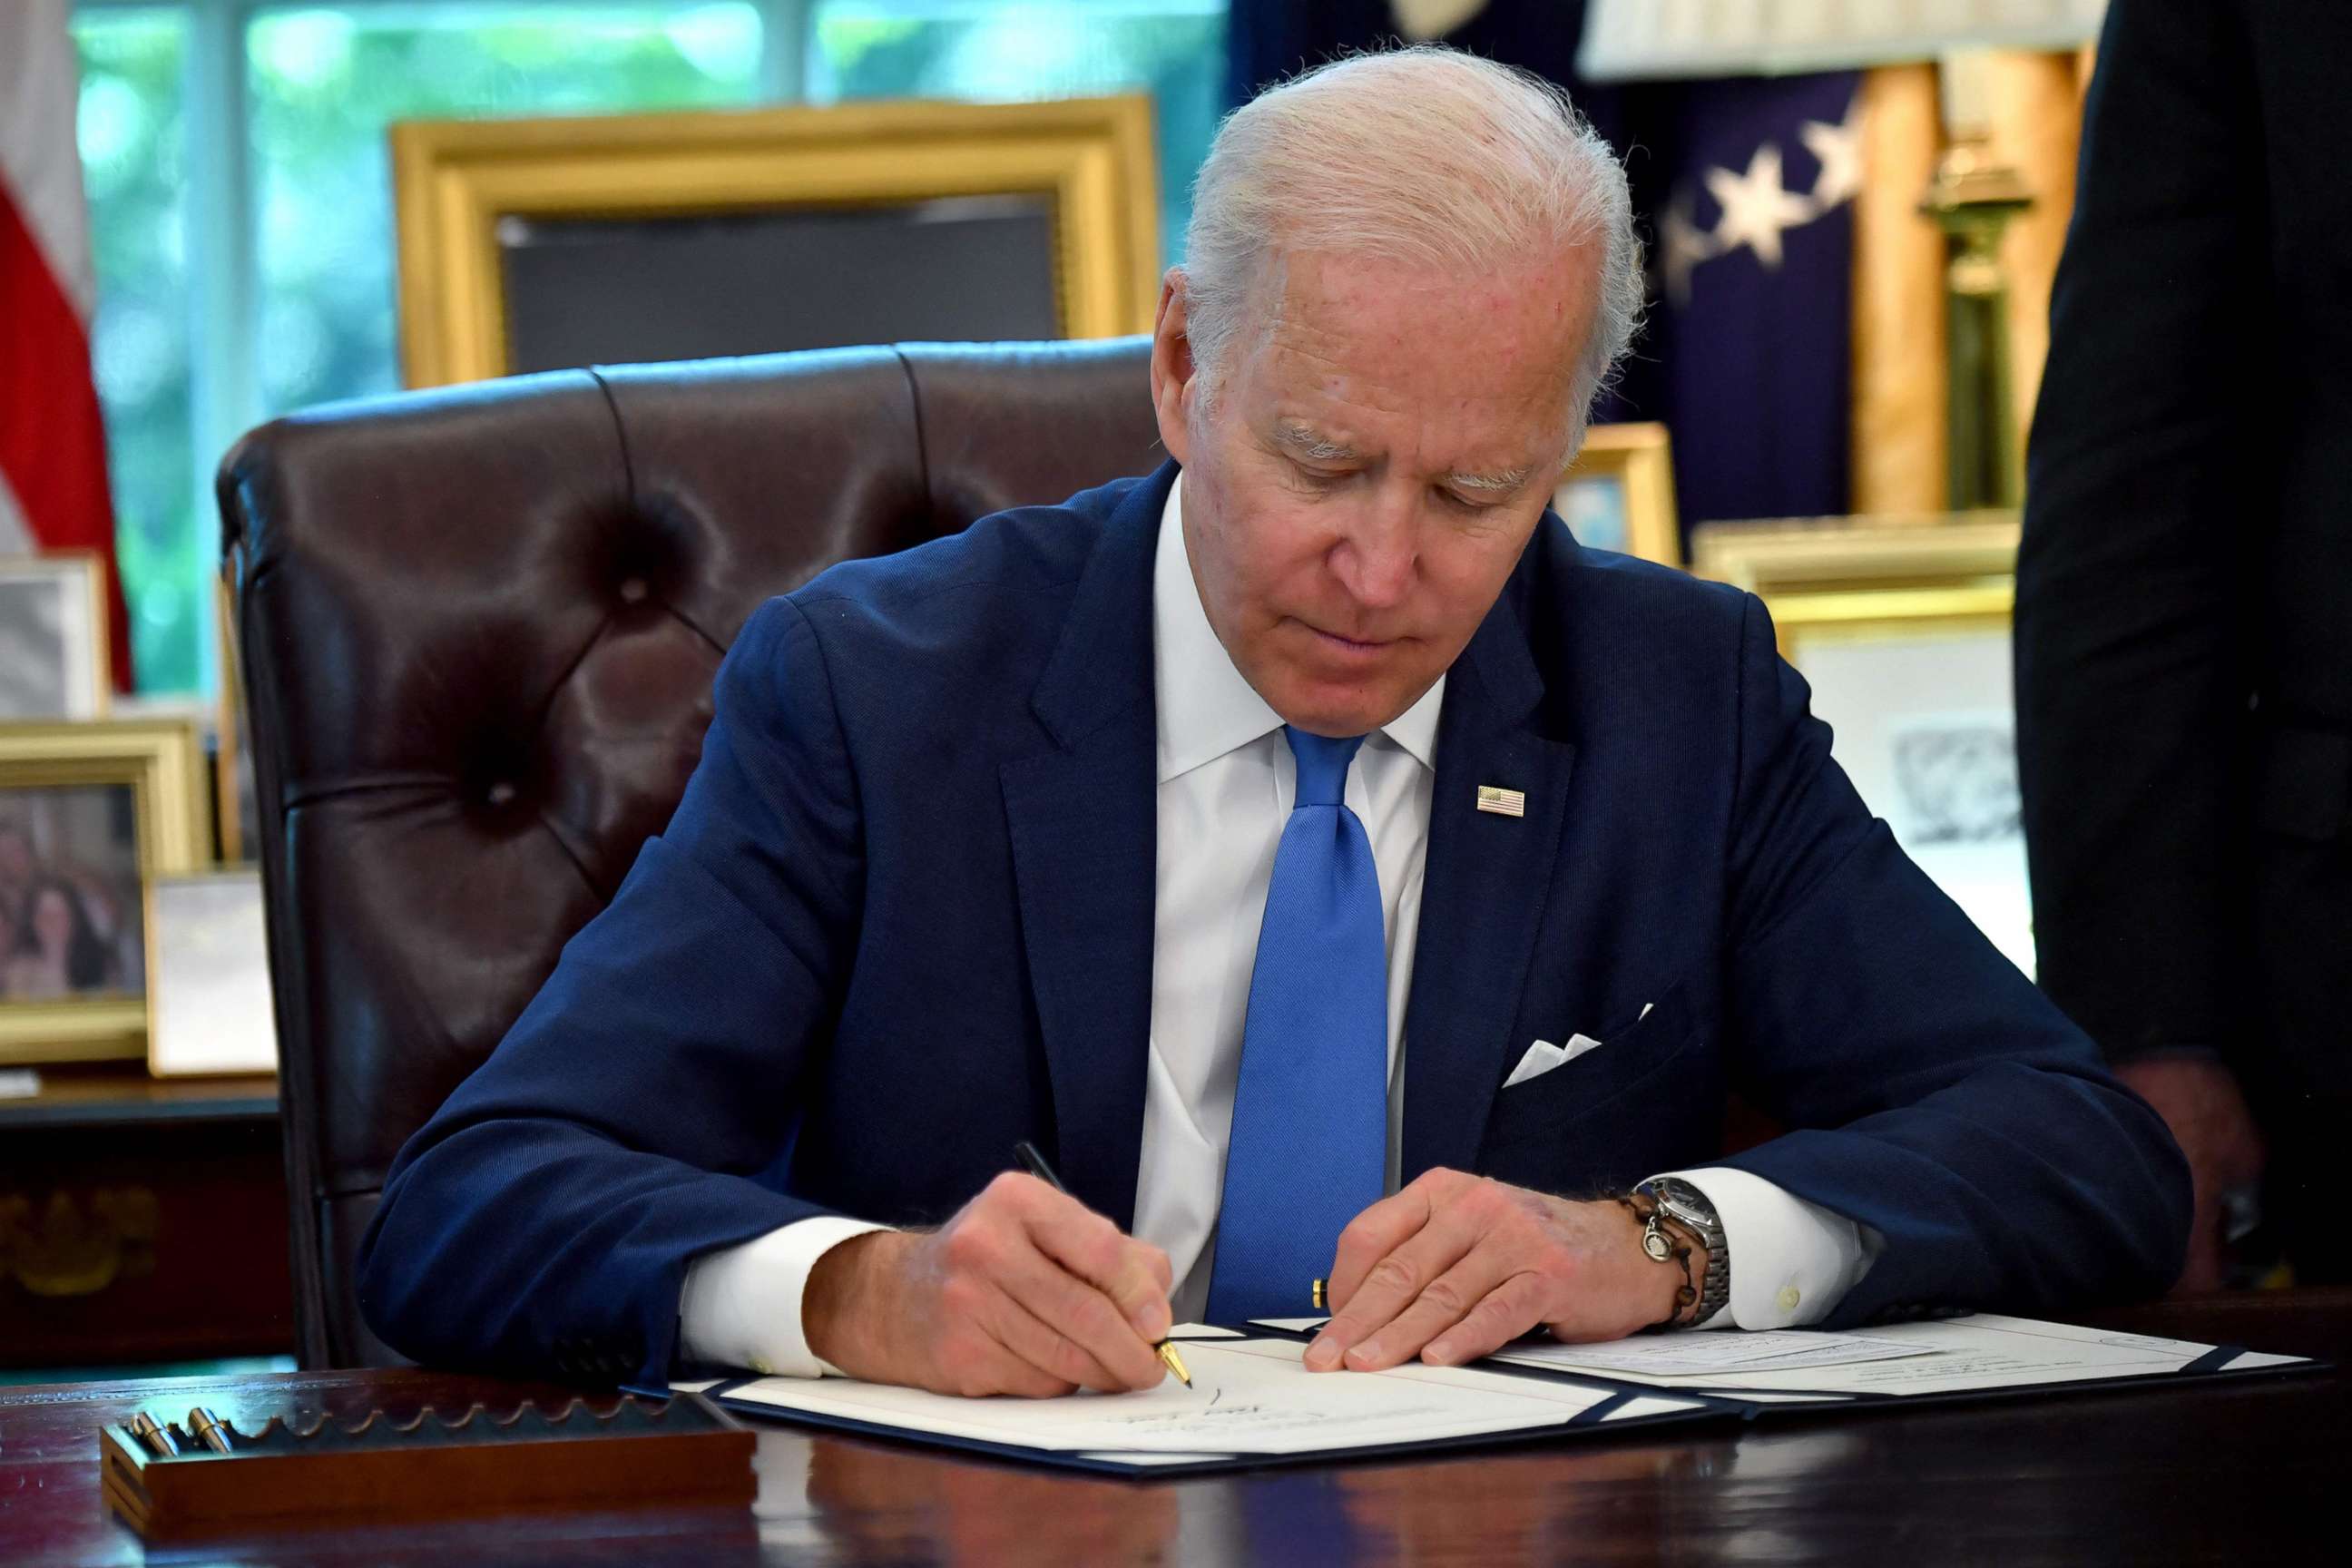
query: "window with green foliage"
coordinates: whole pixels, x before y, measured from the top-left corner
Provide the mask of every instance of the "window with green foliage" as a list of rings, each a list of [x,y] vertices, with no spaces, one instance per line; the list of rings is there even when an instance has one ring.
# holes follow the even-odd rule
[[[140,686],[151,692],[203,691],[217,679],[210,604],[217,541],[210,474],[234,437],[263,418],[324,401],[388,392],[399,384],[393,223],[384,128],[399,119],[569,114],[907,97],[1008,100],[1144,90],[1155,100],[1166,252],[1178,254],[1191,180],[1215,126],[1226,0],[357,0],[317,5],[263,0],[80,1],[74,24],[83,68],[79,129],[100,280],[92,352],[109,428],[121,561]]]
[[[257,230],[258,369],[263,403],[273,411],[397,387],[394,247],[385,128],[395,121],[564,114],[627,110],[740,107],[756,101],[762,18],[750,4],[580,7],[507,5],[322,6],[259,16],[247,34],[251,152]]]
[[[1226,0],[1031,0],[1021,3],[895,3],[891,0],[817,0],[808,65],[808,95],[818,101],[908,97],[992,100],[1036,100],[1144,90],[1153,99],[1160,189],[1162,248],[1171,261],[1180,254],[1192,174],[1204,155],[1222,108]]]
[[[184,104],[187,28],[174,7],[80,12],[76,27],[82,66],[78,130],[100,288],[92,334],[93,368],[108,426],[118,554],[130,609],[133,662],[151,689],[184,689],[202,684],[211,626],[208,582],[215,549],[192,480],[194,460],[184,205],[187,153]]]

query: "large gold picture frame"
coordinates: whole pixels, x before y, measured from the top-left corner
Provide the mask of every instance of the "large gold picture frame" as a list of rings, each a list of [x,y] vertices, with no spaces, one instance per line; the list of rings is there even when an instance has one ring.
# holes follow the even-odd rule
[[[1874,635],[1897,623],[2006,624],[2012,604],[2021,522],[2015,512],[1992,510],[1926,516],[1848,517],[1703,524],[1693,532],[1693,573],[1757,593],[1771,611],[1784,658],[1799,635]]]
[[[1886,819],[1905,850],[2023,973],[2036,970],[2029,879],[2017,809],[2010,645],[2020,521],[2012,511],[1905,517],[1857,517],[1702,525],[1693,535],[1694,571],[1753,591],[1770,610],[1780,653],[1809,684],[1813,712],[1833,730],[1833,753],[1873,813]]]
[[[147,954],[144,977],[152,974],[152,912],[148,895],[157,876],[192,871],[205,861],[209,841],[200,748],[194,725],[184,720],[112,720],[95,722],[0,724],[0,808],[13,793],[94,786],[128,787],[134,802],[140,897],[136,902]],[[143,984],[140,993],[20,1000],[0,997],[0,1065],[79,1061],[144,1056],[149,1016]]]
[[[903,205],[961,197],[1045,195],[1053,205],[1055,307],[1066,337],[1113,337],[1151,329],[1160,272],[1155,167],[1149,100],[1129,96],[1018,104],[913,102],[585,118],[408,122],[392,127],[404,372],[410,386],[443,385],[509,374],[509,325],[497,233],[502,219],[647,219],[812,208]]]

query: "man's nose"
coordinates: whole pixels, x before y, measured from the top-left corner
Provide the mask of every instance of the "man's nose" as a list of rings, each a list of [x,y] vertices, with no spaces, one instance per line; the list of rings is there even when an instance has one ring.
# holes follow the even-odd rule
[[[1347,531],[1330,556],[1332,569],[1352,598],[1368,609],[1390,609],[1404,602],[1417,568],[1419,533],[1412,498],[1383,490],[1372,497],[1370,505],[1351,519]]]

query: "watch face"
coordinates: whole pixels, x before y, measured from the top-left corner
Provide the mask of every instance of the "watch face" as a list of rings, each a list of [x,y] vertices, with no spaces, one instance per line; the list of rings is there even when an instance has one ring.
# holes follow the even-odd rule
[[[1676,1217],[1710,1232],[1719,1231],[1720,1222],[1713,1207],[1698,1191],[1688,1184],[1676,1180],[1668,1180],[1655,1184],[1655,1194],[1664,1208]]]

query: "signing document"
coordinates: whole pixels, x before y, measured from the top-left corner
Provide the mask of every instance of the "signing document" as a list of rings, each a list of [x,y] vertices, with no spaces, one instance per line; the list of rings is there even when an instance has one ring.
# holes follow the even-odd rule
[[[1055,1458],[1147,1468],[1422,1446],[1709,1412],[1714,1407],[1702,1398],[1625,1394],[1609,1387],[1474,1367],[1441,1368],[1410,1364],[1380,1373],[1317,1373],[1303,1368],[1301,1343],[1288,1340],[1196,1337],[1206,1330],[1177,1329],[1194,1382],[1189,1390],[1172,1376],[1150,1390],[1111,1394],[1080,1392],[1055,1398],[962,1397],[844,1378],[767,1378],[724,1389],[729,1407]]]
[[[2076,1384],[2235,1374],[2312,1365],[2304,1358],[1981,1313],[1846,1331],[1766,1331],[1654,1336],[1573,1345],[1528,1339],[1467,1367],[1401,1366],[1379,1373],[1309,1373],[1303,1364],[1304,1340],[1324,1319],[1262,1320],[1253,1326],[1286,1336],[1257,1338],[1194,1324],[1173,1330],[1194,1375],[1191,1389],[1171,1376],[1151,1390],[1109,1394],[1081,1392],[1055,1398],[962,1397],[845,1378],[783,1378],[673,1384],[679,1392],[705,1392],[735,1411],[939,1442],[1045,1462],[1129,1471],[1238,1467],[1347,1454],[1544,1436],[1569,1438],[1638,1424],[1734,1419],[1759,1407],[2015,1393]]]

